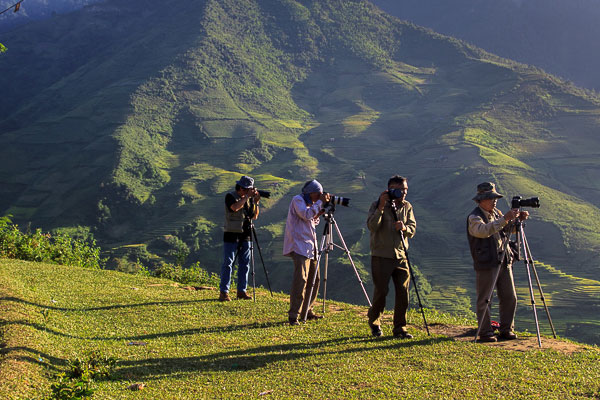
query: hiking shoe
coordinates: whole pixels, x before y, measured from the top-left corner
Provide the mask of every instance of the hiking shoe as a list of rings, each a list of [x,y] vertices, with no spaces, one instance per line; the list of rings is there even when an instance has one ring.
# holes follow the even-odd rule
[[[227,292],[220,292],[219,298],[218,300],[222,302],[229,301],[231,301],[231,299],[228,294]]]
[[[298,318],[295,318],[289,317],[289,325],[291,326],[295,326],[299,325],[299,323],[297,319]]]
[[[492,335],[490,336],[480,336],[477,342],[484,343],[490,343],[497,342],[497,340],[496,336]]]
[[[503,340],[513,340],[517,339],[517,335],[513,332],[505,332],[500,334],[498,338],[498,339]]]
[[[371,331],[372,336],[377,337],[383,336],[382,335],[382,331],[380,325],[377,325],[369,324]]]
[[[246,293],[248,292],[242,291],[237,291],[237,299],[250,300],[253,298]]]
[[[407,339],[412,339],[413,337],[413,335],[407,332],[403,331],[402,332],[395,334],[394,333],[394,338]]]

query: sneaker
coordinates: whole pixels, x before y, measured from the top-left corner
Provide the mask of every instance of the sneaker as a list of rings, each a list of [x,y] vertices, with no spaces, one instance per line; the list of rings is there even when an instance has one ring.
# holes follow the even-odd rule
[[[242,291],[237,291],[237,299],[250,300],[253,298],[246,293],[248,292]]]
[[[295,326],[299,325],[299,323],[297,319],[298,318],[295,318],[289,317],[289,325],[291,326]]]
[[[412,339],[413,337],[413,335],[405,331],[402,331],[402,332],[395,334],[394,333],[394,338],[407,339]]]
[[[498,339],[503,340],[513,340],[517,339],[517,335],[513,332],[509,331],[509,332],[500,333]]]
[[[484,343],[490,343],[497,342],[497,340],[496,336],[492,335],[490,336],[480,336],[477,342]]]
[[[220,292],[220,295],[218,300],[222,302],[229,301],[231,301],[231,299],[228,294],[227,292]]]
[[[377,337],[383,336],[382,335],[382,331],[380,325],[369,324],[371,331],[372,336]]]

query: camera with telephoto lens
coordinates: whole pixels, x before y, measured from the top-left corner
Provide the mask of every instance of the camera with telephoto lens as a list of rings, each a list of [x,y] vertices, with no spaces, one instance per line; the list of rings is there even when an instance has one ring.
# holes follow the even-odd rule
[[[521,196],[515,196],[512,198],[511,209],[515,209],[523,207],[540,208],[540,202],[538,197],[532,197],[528,199],[524,199],[523,200]]]
[[[388,189],[388,194],[390,198],[390,200],[394,200],[398,198],[402,198],[405,194],[405,193],[404,189]]]
[[[345,207],[349,207],[350,198],[344,198],[346,197],[336,196],[330,193],[330,199],[326,206],[331,205],[341,205]]]
[[[262,190],[257,190],[257,191],[261,198],[270,198],[271,192]]]

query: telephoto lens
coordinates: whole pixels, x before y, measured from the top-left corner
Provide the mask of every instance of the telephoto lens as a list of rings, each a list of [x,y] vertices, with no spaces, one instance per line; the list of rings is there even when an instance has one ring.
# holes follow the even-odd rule
[[[539,208],[540,204],[539,197],[532,197],[528,199],[524,199],[523,200],[521,196],[513,196],[511,204],[511,208],[515,209],[523,207]]]
[[[271,192],[262,190],[257,190],[258,194],[263,198],[270,198]]]
[[[350,199],[344,197],[332,195],[330,199],[330,203],[344,206],[345,207],[349,207],[349,205]]]

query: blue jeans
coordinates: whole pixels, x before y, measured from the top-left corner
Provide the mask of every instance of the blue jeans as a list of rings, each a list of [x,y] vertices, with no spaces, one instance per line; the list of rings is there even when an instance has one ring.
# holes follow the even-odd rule
[[[249,266],[250,262],[250,241],[243,241],[236,243],[224,242],[224,259],[221,269],[220,292],[229,292],[231,281],[232,268],[234,263],[236,254],[238,249],[238,244],[240,249],[238,255],[238,279],[237,290],[245,292],[247,287]]]

